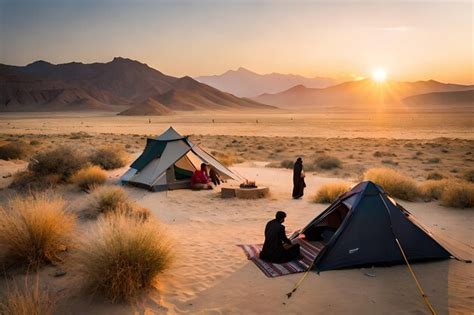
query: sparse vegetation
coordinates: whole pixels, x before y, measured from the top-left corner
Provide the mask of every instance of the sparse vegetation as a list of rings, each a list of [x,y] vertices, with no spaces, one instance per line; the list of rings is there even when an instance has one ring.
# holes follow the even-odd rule
[[[101,186],[93,190],[91,197],[91,207],[100,213],[106,213],[114,210],[125,204],[129,203],[129,199],[128,195],[125,190],[120,187],[116,186]]]
[[[450,181],[446,180],[429,180],[422,182],[419,186],[419,190],[421,198],[426,201],[436,200],[440,199],[442,194],[445,189],[450,183]]]
[[[474,169],[471,169],[467,171],[463,174],[463,178],[467,181],[473,183],[474,183]]]
[[[383,189],[393,196],[399,198],[403,200],[413,201],[418,197],[419,193],[418,188],[415,181],[409,177],[399,173],[393,169],[385,168],[373,168],[366,171],[364,175],[364,180],[370,180],[381,186]]]
[[[102,185],[106,182],[107,178],[107,173],[98,166],[94,165],[95,166],[89,166],[84,168],[80,170],[71,177],[71,182],[75,183],[81,190],[88,191],[97,186]]]
[[[0,146],[0,159],[5,160],[13,160],[17,159],[19,160],[26,159],[31,153],[31,148],[25,143],[17,141],[17,142],[8,143],[2,146]]]
[[[427,159],[427,163],[432,164],[437,164],[441,162],[440,158],[434,157],[432,158]]]
[[[346,192],[350,189],[351,185],[347,183],[340,182],[338,183],[331,183],[322,185],[318,190],[316,194],[313,199],[314,202],[319,203],[331,203],[335,201],[340,195]]]
[[[22,171],[14,174],[12,182],[9,187],[16,190],[21,191],[40,191],[47,190],[53,188],[58,185],[61,180],[60,175],[51,174],[53,175],[36,176],[33,172],[29,171]]]
[[[113,302],[126,301],[132,300],[141,293],[152,287],[158,275],[169,267],[172,260],[172,255],[170,243],[161,227],[153,220],[144,222],[122,215],[116,214],[104,217],[99,221],[94,233],[79,245],[74,258],[74,263],[81,278],[84,282],[84,288],[93,294],[101,294]]]
[[[441,174],[437,172],[432,172],[427,175],[427,180],[440,180],[444,178],[445,177]]]
[[[126,165],[128,161],[128,157],[126,152],[119,147],[113,146],[108,147],[104,147],[97,150],[92,154],[89,158],[92,164],[97,165],[106,170],[110,170],[120,168]]]
[[[241,158],[236,157],[233,153],[229,152],[222,152],[212,151],[215,152],[210,154],[216,155],[215,156],[219,162],[226,166],[230,166],[234,164],[241,163],[243,162],[243,159]]]
[[[70,237],[75,225],[75,217],[71,214],[65,211],[65,204],[64,200],[58,197],[43,193],[41,194],[12,197],[5,208],[0,208],[0,244],[1,252],[0,261],[7,267],[12,265],[30,267],[38,267],[43,264],[61,260],[59,254],[67,249],[70,243]]]
[[[33,156],[27,168],[36,176],[58,175],[62,181],[67,181],[71,176],[82,168],[87,164],[87,159],[82,153],[67,146],[61,146],[49,151],[40,152]]]
[[[336,157],[331,156],[327,155],[321,155],[314,160],[314,164],[319,168],[325,170],[330,170],[336,168],[340,168],[342,164],[342,162]]]
[[[57,299],[53,297],[50,291],[46,290],[40,288],[39,279],[36,283],[31,285],[26,282],[21,288],[17,283],[12,283],[4,294],[0,298],[0,314],[9,315],[52,315],[56,308]]]
[[[470,183],[462,182],[453,182],[444,189],[441,195],[441,204],[448,207],[459,208],[470,208],[474,207],[474,184]]]

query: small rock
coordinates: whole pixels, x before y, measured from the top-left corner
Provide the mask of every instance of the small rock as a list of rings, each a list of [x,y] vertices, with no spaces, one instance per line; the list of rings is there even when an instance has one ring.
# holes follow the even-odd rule
[[[13,174],[9,173],[7,174],[1,177],[3,177],[4,178],[8,178],[13,176],[11,175]]]

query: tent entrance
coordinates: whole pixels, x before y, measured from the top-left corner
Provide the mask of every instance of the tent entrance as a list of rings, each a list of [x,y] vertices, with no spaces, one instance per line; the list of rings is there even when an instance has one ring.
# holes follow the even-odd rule
[[[306,228],[303,232],[307,241],[314,242],[320,242],[325,245],[329,242],[340,227],[349,212],[349,208],[345,205],[341,203],[331,211],[319,220],[315,222],[311,225]]]

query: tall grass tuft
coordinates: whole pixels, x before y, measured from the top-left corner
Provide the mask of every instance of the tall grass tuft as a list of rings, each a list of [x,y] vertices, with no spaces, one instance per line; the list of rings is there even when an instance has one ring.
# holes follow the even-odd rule
[[[330,183],[322,185],[318,190],[313,198],[313,201],[317,203],[331,203],[335,201],[338,197],[349,190],[351,186],[350,184],[346,183],[338,182],[340,183]]]
[[[441,195],[441,204],[448,207],[459,208],[474,208],[474,184],[470,183],[462,182],[453,182],[445,188]]]
[[[15,283],[11,286],[9,286],[5,293],[0,298],[0,314],[7,315],[52,315],[56,308],[57,299],[53,297],[50,291],[41,289],[37,279],[36,283],[31,285],[26,280],[24,286],[19,286]]]
[[[70,245],[71,235],[75,226],[75,217],[71,214],[65,211],[65,201],[60,198],[43,193],[41,194],[12,197],[5,208],[0,208],[0,250],[0,262],[8,267],[12,265],[28,267],[38,267],[46,263],[57,261],[61,261],[59,254],[65,250]]]
[[[423,182],[419,185],[419,193],[421,198],[426,201],[437,200],[439,200],[446,187],[452,183],[452,181],[445,179],[441,179],[443,180],[427,180]]]
[[[78,272],[83,281],[84,289],[93,294],[99,294],[114,302],[132,300],[145,291],[152,287],[158,275],[169,267],[172,259],[171,245],[165,233],[155,221],[142,221],[119,214],[112,214],[100,218],[94,232],[79,245],[74,256],[74,262]]]
[[[103,186],[95,188],[92,192],[91,197],[91,207],[100,213],[106,213],[114,210],[124,204],[129,203],[129,199],[128,195],[125,190],[120,187],[116,186]]]
[[[366,171],[364,175],[364,179],[372,181],[379,185],[386,191],[391,195],[395,197],[403,200],[412,201],[416,199],[419,195],[419,191],[415,181],[409,177],[398,172],[392,169],[386,168],[373,168]]]
[[[80,170],[71,177],[71,182],[75,183],[81,190],[88,191],[97,186],[102,185],[106,182],[107,178],[107,173],[98,166],[89,166],[84,168]]]

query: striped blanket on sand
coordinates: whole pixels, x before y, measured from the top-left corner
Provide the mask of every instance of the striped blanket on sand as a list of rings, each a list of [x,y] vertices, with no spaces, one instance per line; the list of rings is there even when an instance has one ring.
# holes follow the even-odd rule
[[[253,261],[262,271],[267,277],[276,277],[306,271],[320,251],[325,246],[319,242],[313,242],[311,243],[302,239],[294,240],[300,244],[300,250],[303,258],[299,260],[295,260],[287,263],[279,264],[271,263],[261,260],[258,256],[262,248],[263,244],[255,245],[239,245],[244,251],[248,259]]]

